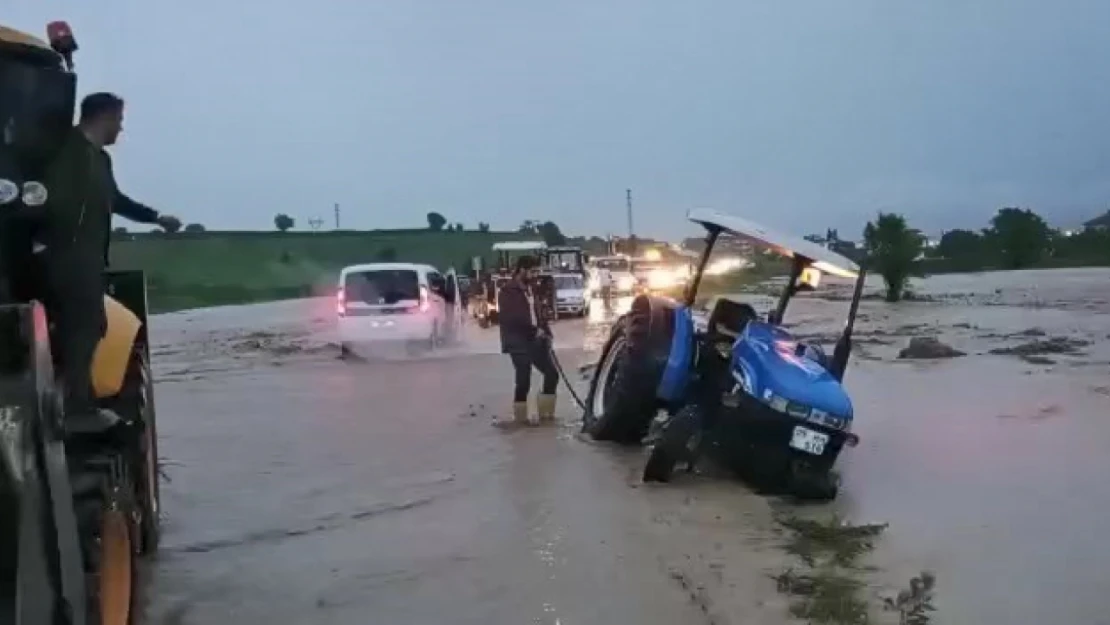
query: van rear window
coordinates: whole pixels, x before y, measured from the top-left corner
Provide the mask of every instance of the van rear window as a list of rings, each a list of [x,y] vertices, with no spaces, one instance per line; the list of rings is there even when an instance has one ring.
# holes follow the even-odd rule
[[[373,270],[345,274],[344,288],[347,301],[357,301],[375,305],[392,305],[404,300],[419,300],[419,281],[417,271],[398,269],[396,270]]]

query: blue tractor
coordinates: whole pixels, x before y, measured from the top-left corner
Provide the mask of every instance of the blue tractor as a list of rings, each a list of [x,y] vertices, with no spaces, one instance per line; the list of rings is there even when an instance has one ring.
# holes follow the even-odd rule
[[[832,469],[843,447],[859,443],[852,431],[853,405],[842,383],[852,348],[852,332],[866,274],[854,262],[810,241],[778,233],[738,217],[709,210],[694,210],[688,216],[707,230],[706,247],[682,301],[644,295],[635,298],[628,313],[617,320],[601,353],[585,403],[583,430],[594,439],[632,445],[653,444],[644,472],[644,481],[669,481],[677,465],[692,466],[701,454],[711,451],[762,486],[811,499],[835,499],[840,484]],[[774,309],[762,317],[747,303],[728,297],[717,297],[706,312],[694,312],[695,299],[718,238],[726,233],[791,259],[791,270]],[[822,273],[855,280],[847,321],[830,357],[821,346],[797,339],[782,326],[788,305],[795,294],[818,287]]]

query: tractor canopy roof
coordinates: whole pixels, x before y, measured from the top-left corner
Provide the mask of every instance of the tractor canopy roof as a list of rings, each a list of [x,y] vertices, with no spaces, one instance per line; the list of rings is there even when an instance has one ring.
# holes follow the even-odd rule
[[[689,219],[704,226],[708,229],[720,229],[761,246],[771,249],[777,253],[789,258],[797,257],[809,261],[814,268],[822,272],[846,278],[856,279],[861,269],[856,263],[845,257],[821,246],[799,237],[782,233],[740,217],[708,209],[694,209],[687,214]]]
[[[543,241],[502,241],[493,244],[492,249],[494,251],[519,252],[545,250],[547,246]]]

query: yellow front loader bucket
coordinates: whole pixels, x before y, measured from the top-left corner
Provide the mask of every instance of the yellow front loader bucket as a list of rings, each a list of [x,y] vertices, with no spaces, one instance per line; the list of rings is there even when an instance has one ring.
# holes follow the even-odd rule
[[[105,295],[104,304],[107,321],[107,328],[97,347],[92,364],[92,384],[96,398],[110,397],[118,394],[123,386],[135,341],[142,323],[134,313],[114,298]]]

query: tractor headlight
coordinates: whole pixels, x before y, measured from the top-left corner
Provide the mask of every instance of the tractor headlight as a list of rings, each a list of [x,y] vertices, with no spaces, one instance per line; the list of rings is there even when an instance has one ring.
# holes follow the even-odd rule
[[[803,403],[787,399],[778,395],[768,389],[763,392],[762,398],[765,404],[773,410],[797,418],[836,429],[847,429],[849,422],[845,419],[811,407]]]
[[[0,205],[10,203],[20,196],[20,187],[14,182],[7,179],[0,179]]]
[[[812,411],[810,407],[802,403],[790,400],[770,392],[765,393],[765,403],[774,410],[798,418],[806,419],[810,418]]]
[[[41,182],[33,181],[28,181],[23,184],[22,191],[22,198],[24,205],[34,207],[41,206],[45,204],[48,198],[48,192],[46,187]]]

